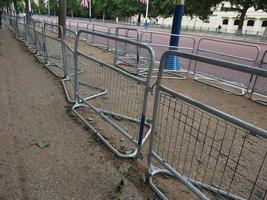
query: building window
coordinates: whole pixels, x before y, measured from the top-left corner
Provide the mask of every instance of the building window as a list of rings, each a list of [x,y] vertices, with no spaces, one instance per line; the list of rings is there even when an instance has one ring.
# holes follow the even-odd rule
[[[234,22],[234,25],[239,25],[240,20],[238,19],[237,18]]]
[[[262,27],[267,27],[267,20],[266,20],[262,22]]]
[[[224,19],[222,23],[224,25],[228,25],[229,20],[228,19]]]
[[[247,26],[254,26],[254,20],[248,20],[247,22]]]

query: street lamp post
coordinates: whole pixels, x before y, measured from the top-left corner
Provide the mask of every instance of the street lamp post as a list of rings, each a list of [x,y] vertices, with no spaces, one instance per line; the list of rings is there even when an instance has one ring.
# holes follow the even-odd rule
[[[178,50],[179,42],[179,36],[176,35],[180,35],[181,29],[182,19],[184,12],[184,6],[185,0],[177,0],[177,4],[175,6],[175,11],[173,19],[172,28],[172,35],[170,39],[170,50]],[[166,68],[168,70],[170,70],[179,71],[181,68],[179,60],[180,59],[176,56],[170,56],[167,61]]]
[[[91,22],[92,13],[91,4],[91,0],[88,0],[89,7],[88,5],[89,11],[89,19]]]
[[[29,15],[31,19],[32,13],[31,2],[32,1],[28,0],[29,6]]]
[[[144,26],[146,30],[148,27],[148,18],[149,4],[149,0],[146,0],[146,7],[145,20],[145,26]]]

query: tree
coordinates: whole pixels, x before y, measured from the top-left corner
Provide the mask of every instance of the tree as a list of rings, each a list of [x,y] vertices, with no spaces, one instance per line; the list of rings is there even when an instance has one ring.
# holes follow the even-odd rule
[[[59,12],[58,25],[62,27],[63,29],[63,33],[62,33],[60,27],[58,33],[58,37],[62,36],[60,35],[63,34],[65,37],[66,23],[66,0],[59,0]]]
[[[205,20],[209,18],[209,16],[213,14],[212,8],[216,7],[221,1],[222,0],[202,0],[198,1],[192,0],[186,0],[185,3],[185,14],[192,17],[193,15],[198,16],[201,20]]]
[[[8,9],[6,10],[9,11],[11,2],[10,0],[0,0],[0,10],[4,10],[4,8]]]
[[[14,5],[14,7],[16,14],[19,14],[18,7],[18,0],[12,0]]]
[[[28,0],[24,0],[25,4],[25,8],[26,18],[29,19],[30,18],[29,5],[29,1]]]
[[[197,16],[201,19],[203,20],[208,19],[211,14],[213,13],[212,11],[212,7],[214,7],[222,1],[220,0],[197,0],[199,1],[193,0],[185,0],[185,9],[184,14],[193,17],[193,16]],[[170,17],[173,16],[174,12],[174,6],[176,5],[176,1],[172,0],[151,0],[150,9],[150,17],[155,17],[160,16],[164,18]]]
[[[265,0],[230,0],[230,3],[238,9],[240,15],[240,19],[238,27],[238,33],[242,33],[243,26],[245,18],[247,11],[250,7],[254,7],[256,11],[261,9],[265,11],[267,11],[267,1]]]
[[[17,3],[17,9],[18,13],[20,13],[24,12],[24,7],[23,0],[18,0]]]

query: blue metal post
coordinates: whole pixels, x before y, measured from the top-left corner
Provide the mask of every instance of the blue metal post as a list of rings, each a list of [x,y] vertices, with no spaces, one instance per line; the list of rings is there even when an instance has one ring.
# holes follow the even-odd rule
[[[173,19],[172,28],[172,34],[176,34],[171,36],[170,41],[170,50],[178,50],[179,42],[179,37],[175,36],[175,35],[179,35],[180,35],[181,29],[182,19],[184,12],[184,1],[182,0],[175,6],[175,11]],[[165,67],[168,70],[179,71],[181,68],[180,61],[179,63],[179,58],[176,56],[171,56],[167,59]]]

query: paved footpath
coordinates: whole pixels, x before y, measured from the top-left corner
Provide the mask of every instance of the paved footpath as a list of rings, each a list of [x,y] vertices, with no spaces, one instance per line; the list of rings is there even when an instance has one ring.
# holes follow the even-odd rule
[[[33,200],[82,199],[110,199],[114,190],[121,179],[118,168],[114,163],[114,159],[112,155],[103,145],[98,143],[93,139],[88,139],[88,135],[86,131],[81,128],[84,126],[79,123],[75,119],[70,117],[70,113],[66,112],[68,105],[64,99],[63,92],[60,81],[34,60],[33,56],[27,49],[23,43],[16,40],[13,34],[4,26],[0,31],[0,135],[0,200],[24,200],[29,199]],[[124,177],[124,184],[122,193],[117,195],[122,199],[146,199],[144,193],[137,189],[137,186]]]

